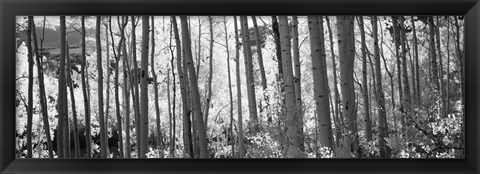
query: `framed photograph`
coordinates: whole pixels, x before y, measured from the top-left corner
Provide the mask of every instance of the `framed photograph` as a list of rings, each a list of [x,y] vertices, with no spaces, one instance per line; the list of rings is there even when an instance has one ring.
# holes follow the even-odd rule
[[[0,157],[0,173],[273,173],[426,173],[479,173],[478,102],[478,58],[480,4],[475,0],[458,2],[453,0],[429,1],[330,1],[326,0],[238,1],[152,1],[33,1],[1,1],[0,90]]]

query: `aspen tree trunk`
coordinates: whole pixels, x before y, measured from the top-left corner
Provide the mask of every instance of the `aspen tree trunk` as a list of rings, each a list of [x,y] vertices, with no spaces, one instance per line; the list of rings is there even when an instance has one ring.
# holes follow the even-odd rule
[[[465,108],[465,81],[464,66],[465,62],[464,53],[461,49],[460,46],[460,28],[457,17],[454,17],[455,21],[456,37],[456,53],[459,60],[460,73],[461,79],[461,86],[460,91],[461,93],[462,107],[465,112],[464,106]],[[465,135],[465,124],[464,122],[461,126],[461,130],[459,146],[461,147],[465,147],[464,146],[465,139],[464,141]],[[462,116],[462,120],[465,120],[465,116],[463,114]]]
[[[140,80],[139,79],[140,77],[138,72],[138,68],[136,48],[136,21],[135,16],[131,16],[132,26],[132,49],[133,69],[133,76],[134,92],[133,99],[134,103],[135,119],[135,131],[136,137],[137,157],[141,156],[140,155],[140,151],[139,151],[142,141],[141,143],[140,136],[140,114],[141,116],[140,109],[140,100],[139,102],[140,94],[138,85]]]
[[[282,93],[282,97],[285,90],[284,85],[283,73],[281,45],[280,43],[279,24],[278,26],[277,16],[272,16],[272,28],[276,51],[277,65],[278,73],[276,78],[278,87],[280,88],[280,92]],[[279,111],[277,111],[276,115],[278,115],[278,120],[279,120],[277,124],[279,134],[281,141],[285,141],[285,133],[282,129],[282,123],[283,121],[284,123],[286,110],[285,105],[285,101],[286,100],[282,99],[280,104],[280,108],[281,107]],[[282,151],[284,148],[284,146],[282,146]]]
[[[329,16],[326,16],[326,20],[329,33],[330,44],[330,48],[332,61],[333,73],[334,81],[335,109],[335,118],[337,118],[337,121],[342,120],[340,112],[340,98],[338,88],[337,68],[336,63],[334,49],[333,36],[329,18]],[[336,123],[335,127],[336,131],[336,138],[337,146],[340,146],[341,132],[342,129],[340,123]]]
[[[108,133],[108,127],[109,127],[108,123],[110,116],[110,72],[110,64],[111,66],[110,59],[109,45],[108,28],[112,28],[110,27],[112,26],[108,27],[106,23],[105,25],[105,29],[106,49],[106,65],[107,63],[106,70],[107,77],[106,84],[106,97],[105,116],[105,123],[104,123],[106,130],[105,134],[109,134]],[[109,155],[109,147],[107,147],[107,155]],[[109,23],[111,23],[111,17],[109,17]],[[106,135],[107,140],[107,146],[108,144],[108,136]],[[111,46],[114,47],[114,45]],[[112,40],[113,42],[113,37]]]
[[[320,147],[327,147],[333,150],[333,137],[331,124],[330,111],[329,101],[328,86],[326,79],[325,73],[327,73],[326,68],[325,39],[324,38],[323,17],[312,16],[308,16],[311,55],[312,61],[312,70],[314,90],[314,96],[316,108],[315,112],[317,119],[315,120],[315,124],[318,125],[319,139]]]
[[[193,103],[193,97],[192,90],[190,90],[190,86],[187,86],[187,90],[189,91],[189,99],[191,107],[192,112],[191,119],[193,123],[192,126],[192,136],[193,154],[192,158],[194,158],[198,157],[200,152],[199,145],[199,140],[197,134],[197,130],[196,117],[197,117],[193,111],[194,104]],[[201,56],[201,34],[202,36],[201,29],[202,24],[201,18],[198,18],[198,23],[199,27],[198,34],[198,48],[196,64],[196,76],[197,82],[198,84],[200,66]],[[190,17],[188,17],[188,27],[189,29],[191,24],[190,20]],[[189,73],[185,73],[187,74],[187,84],[190,84],[189,80]],[[202,112],[202,103],[200,103],[200,112]],[[193,59],[193,52],[192,54],[192,62],[195,66],[195,63]],[[186,62],[184,59],[184,66],[187,70]],[[185,45],[184,48],[186,48]],[[203,120],[203,115],[202,118]]]
[[[67,82],[68,80],[66,75],[67,69],[65,69],[65,77],[64,82],[66,83],[63,89],[64,96],[63,101],[64,102],[66,107],[64,108],[65,110],[66,115],[63,119],[64,128],[63,132],[64,136],[64,157],[67,158],[71,158],[70,130],[70,120],[68,116],[68,103]],[[67,56],[68,54],[68,49],[66,49],[65,59],[69,59],[68,58]],[[65,67],[66,65],[66,60],[65,61]],[[68,47],[67,45],[66,48]]]
[[[148,72],[148,53],[149,43],[148,45],[149,37],[148,35],[149,31],[149,16],[142,16],[142,37],[141,60],[141,96],[140,129],[140,141],[141,143],[139,149],[140,154],[139,158],[146,158],[146,154],[148,151],[148,88],[147,84]]]
[[[101,22],[101,16],[97,16],[96,21],[96,37],[97,59],[98,81],[98,106],[99,114],[100,134],[101,158],[107,158],[107,142],[105,123],[104,118],[105,118],[104,114],[103,105],[103,77],[102,58],[101,37],[100,38]]]
[[[34,49],[36,57],[38,75],[40,94],[40,102],[43,122],[44,132],[46,135],[49,158],[53,158],[53,146],[51,138],[50,131],[47,103],[46,99],[45,88],[43,69],[43,63],[41,54],[39,52],[38,43],[35,26],[33,23],[32,30],[32,34],[34,46]],[[32,19],[33,21],[33,16]]]
[[[292,43],[293,51],[293,67],[294,75],[293,73],[294,79],[295,92],[296,102],[297,112],[299,120],[298,119],[299,125],[297,128],[300,135],[303,135],[303,117],[304,115],[302,107],[301,88],[301,73],[300,56],[299,52],[298,31],[298,21],[297,16],[292,16],[292,31],[293,39]],[[301,151],[304,151],[304,141],[302,140],[300,145]]]
[[[210,15],[208,18],[209,20],[210,37],[209,56],[209,73],[207,85],[207,94],[205,98],[205,108],[204,115],[205,113],[204,122],[204,126],[207,130],[208,129],[207,127],[209,112],[210,107],[211,103],[212,90],[211,88],[212,84],[213,70],[213,41],[214,43],[213,34],[213,20]]]
[[[186,85],[186,76],[185,76],[187,72],[182,69],[182,65],[181,52],[182,52],[180,40],[176,18],[177,17],[173,16],[171,18],[174,31],[176,45],[177,61],[177,71],[179,75],[180,86],[181,90],[182,103],[183,125],[183,138],[184,144],[185,154],[189,154],[192,158],[193,156],[193,149],[191,139],[192,141],[191,126],[190,117],[190,113],[187,96]]]
[[[171,66],[172,79],[173,85],[172,87],[173,89],[172,112],[172,116],[171,114],[172,120],[172,124],[173,124],[171,128],[172,128],[172,136],[170,137],[172,141],[171,142],[173,145],[171,149],[170,148],[170,153],[174,153],[175,144],[176,124],[176,116],[175,111],[176,103],[176,85],[174,67],[174,59],[173,54],[170,62]]]
[[[66,84],[65,81],[65,45],[64,47],[65,39],[65,16],[60,16],[60,46],[59,79],[58,88],[57,111],[58,115],[57,134],[57,152],[58,158],[64,158],[64,138],[65,140],[64,133],[64,117],[66,117],[65,106],[64,99],[63,99],[65,96],[64,91],[63,93]]]
[[[86,148],[87,158],[92,158],[92,150],[91,146],[92,142],[91,135],[91,122],[90,101],[88,97],[87,90],[86,78],[88,78],[86,75],[86,39],[85,20],[85,16],[82,16],[81,19],[82,42],[81,44],[82,52],[81,56],[82,56],[81,72],[82,84],[82,88],[84,104],[85,116],[85,136]]]
[[[435,90],[439,90],[440,87],[437,67],[437,60],[435,48],[435,40],[434,35],[435,37],[435,32],[433,20],[433,16],[430,16],[429,18],[428,16],[429,35],[429,40],[430,38],[429,44],[431,65],[432,67],[432,71],[433,81],[435,85]]]
[[[169,143],[170,145],[169,156],[172,156],[174,151],[173,152],[174,141],[173,132],[174,134],[172,123],[173,125],[172,115],[169,114],[169,139],[170,137]],[[169,47],[172,58],[172,70],[173,68],[173,61],[175,57],[174,52],[172,47],[172,43],[173,27],[171,23],[170,27],[169,40]],[[169,86],[169,75],[167,71],[167,82],[168,88]],[[167,87],[168,91],[167,89],[168,98],[170,97],[169,92]],[[160,142],[160,136],[156,136],[158,137],[158,142]],[[160,127],[158,124],[157,129]],[[160,132],[160,130],[156,131],[159,132]],[[169,100],[168,103],[170,104]],[[158,120],[157,123],[159,124]]]
[[[465,61],[464,57],[464,53],[461,49],[460,44],[460,27],[457,16],[456,18],[455,16],[455,20],[456,38],[456,53],[459,60],[460,73],[461,79],[461,89],[460,87],[462,101],[462,105],[465,105],[465,93],[464,95],[465,88],[465,80],[464,67]]]
[[[199,140],[200,154],[199,158],[208,158],[206,135],[205,129],[202,116],[200,104],[200,94],[199,96],[197,77],[195,70],[195,66],[193,64],[191,48],[191,43],[189,31],[186,16],[180,16],[181,21],[182,33],[182,39],[184,43],[184,49],[186,65],[188,66],[190,83],[190,90],[192,91],[193,107],[193,111],[195,116],[196,116],[195,120],[196,124],[197,132]]]
[[[363,18],[361,15],[359,18],[358,16],[358,24],[360,29],[361,35],[361,42],[362,62],[362,74],[363,78],[362,79],[363,95],[364,107],[363,107],[365,115],[365,119],[366,133],[365,132],[366,141],[368,142],[372,140],[372,126],[370,112],[370,106],[369,99],[368,86],[367,77],[368,79],[367,72],[367,59],[365,35],[364,25]]]
[[[439,73],[439,77],[440,93],[441,102],[442,104],[441,113],[440,117],[443,118],[447,117],[446,116],[446,102],[445,98],[446,94],[445,87],[445,83],[443,79],[444,74],[443,71],[443,64],[441,46],[440,39],[440,29],[439,25],[440,25],[437,15],[436,20],[435,32],[436,40],[436,46],[438,53],[438,57],[439,65],[438,69]]]
[[[399,96],[401,117],[400,120],[402,126],[401,129],[401,133],[404,138],[407,125],[405,116],[406,117],[404,97],[404,89],[402,86],[402,69],[401,67],[402,63],[400,58],[402,57],[403,53],[404,52],[400,53],[399,48],[400,50],[400,41],[401,43],[400,37],[400,33],[397,22],[397,18],[396,16],[392,16],[393,32],[393,40],[395,47],[395,54],[396,60],[397,74],[398,90]],[[393,69],[392,72],[394,71]]]
[[[122,122],[122,118],[120,108],[120,100],[118,95],[119,91],[119,72],[120,56],[126,57],[126,50],[123,55],[122,53],[122,49],[126,47],[125,40],[125,28],[128,23],[128,17],[122,17],[121,24],[120,23],[120,17],[117,17],[117,22],[119,26],[120,30],[120,37],[119,45],[117,51],[118,53],[118,57],[116,57],[115,72],[116,70],[115,81],[116,105],[116,110],[118,133],[119,140],[119,144],[120,158],[124,158],[125,157],[124,150],[124,144]]]
[[[169,70],[171,69],[167,69],[167,93],[168,111],[168,115],[170,119],[172,116],[171,106],[172,104],[171,105],[170,89],[170,72]],[[172,131],[172,136],[173,134],[173,132],[172,127],[171,127],[170,128],[171,133]],[[170,124],[170,126],[171,126],[173,125]]]
[[[356,157],[360,157],[359,151],[360,152],[358,135],[356,121],[355,96],[353,74],[353,69],[355,46],[354,48],[353,17],[351,16],[337,16],[337,25],[338,46],[340,62],[340,80],[342,95],[342,109],[343,117],[347,119],[348,133],[346,137],[346,141],[345,146],[349,149],[354,153]]]
[[[33,138],[32,131],[33,109],[33,71],[34,61],[33,57],[32,40],[32,30],[36,30],[33,26],[33,16],[28,16],[28,27],[26,32],[27,36],[27,40],[28,60],[28,93],[27,120],[27,158],[32,158],[32,136]],[[39,63],[38,61],[37,64]]]
[[[71,77],[72,70],[71,69],[71,59],[70,61],[68,46],[67,47],[67,83],[70,90],[70,94],[72,110],[73,121],[74,145],[75,151],[74,149],[75,158],[80,158],[80,146],[78,130],[77,119],[76,107],[75,102],[75,98],[73,86],[73,81]]]
[[[131,75],[129,70],[130,65],[128,61],[127,52],[126,38],[125,40],[124,38],[123,43],[124,47],[122,48],[123,52],[123,71],[124,75],[123,80],[124,103],[124,109],[123,109],[125,117],[125,158],[128,158],[127,159],[131,158],[131,153],[130,132],[130,89],[129,84],[132,82],[130,81]],[[128,17],[125,17],[126,23],[127,25],[128,23]]]
[[[379,107],[377,109],[378,121],[379,139],[378,137],[379,143],[380,158],[388,158],[386,143],[385,138],[387,137],[385,124],[381,123],[387,122],[386,117],[385,98],[382,85],[382,78],[380,60],[380,53],[378,39],[378,35],[377,16],[372,16],[372,21],[371,19],[374,47],[375,72],[376,86],[376,96],[377,102]],[[386,65],[385,68],[387,68]],[[393,86],[392,89],[393,91]]]
[[[416,78],[415,76],[416,84],[416,94],[418,94],[414,96],[416,96],[416,104],[420,104],[421,103],[421,99],[420,80],[419,66],[418,47],[418,43],[416,34],[416,30],[415,25],[414,18],[412,15],[411,21],[412,25],[413,37],[414,57],[415,63],[415,72]]]
[[[118,85],[119,71],[119,64],[121,53],[124,36],[124,29],[127,23],[123,21],[122,20],[122,24],[120,24],[120,17],[117,17],[117,23],[120,31],[120,35],[121,37],[119,43],[117,47],[118,57],[115,51],[115,46],[112,27],[111,25],[111,21],[109,21],[110,34],[112,41],[112,48],[114,55],[115,62],[113,66],[115,75],[114,77],[114,81],[115,87],[114,85],[115,101],[115,109],[117,122],[118,140],[119,138],[118,145],[119,157],[124,158],[123,144],[122,125],[122,118],[120,112],[120,100],[118,95],[119,91]]]
[[[398,134],[397,127],[397,123],[395,115],[395,103],[394,88],[393,75],[388,69],[386,62],[386,60],[383,53],[383,50],[380,46],[381,57],[382,57],[385,69],[390,79],[391,98],[392,111],[392,115],[394,122],[394,130],[395,134]],[[388,125],[385,121],[385,127],[389,126]],[[388,128],[385,128],[387,132],[388,132]],[[383,33],[382,31],[381,33]],[[383,38],[382,39],[383,41]],[[382,44],[383,46],[383,43]],[[388,134],[387,135],[388,137]]]
[[[382,78],[380,60],[380,53],[378,39],[378,35],[377,16],[372,16],[372,21],[371,19],[374,47],[375,72],[376,86],[376,90],[377,97],[376,95],[377,102],[379,107],[377,108],[378,122],[379,136],[378,141],[379,139],[379,145],[380,157],[383,158],[387,158],[388,156],[386,152],[386,143],[385,139],[387,135],[386,134],[386,129],[384,124],[381,123],[386,122],[386,117],[385,98],[382,85]],[[392,89],[393,91],[393,86]]]
[[[386,63],[386,61],[383,50],[383,46],[379,46],[380,52],[381,57],[382,57],[385,69],[390,79],[391,97],[392,115],[394,126],[394,130],[395,134],[398,134],[397,127],[397,123],[395,115],[395,102],[394,87],[393,76],[393,72],[390,72]],[[380,25],[380,31],[381,43],[378,45],[384,45],[384,37],[382,24],[381,22],[377,23]],[[384,123],[385,127],[386,137],[389,137],[388,128],[388,124],[386,118]],[[387,153],[388,151],[388,146],[387,148]],[[378,28],[377,26],[377,30],[378,32]],[[394,71],[393,69],[392,67],[392,71]],[[392,65],[393,67],[395,66],[393,65]]]
[[[236,76],[237,96],[237,113],[238,119],[237,117],[238,125],[238,138],[238,157],[243,159],[245,150],[243,139],[244,139],[243,134],[243,126],[242,109],[241,86],[240,65],[240,58],[239,53],[240,45],[238,33],[237,18],[238,17],[234,16],[234,20],[235,38],[235,57],[236,55],[235,59],[236,65],[235,63],[236,71]]]
[[[251,48],[250,44],[248,43],[250,40],[248,29],[248,20],[246,16],[242,16],[240,17],[241,21],[242,37],[243,43],[245,64],[246,74],[247,88],[248,98],[248,102],[250,121],[249,125],[252,135],[256,135],[259,131],[259,128],[257,114],[255,91],[253,72],[253,62]]]
[[[112,41],[112,49],[114,52],[115,64],[113,68],[115,69],[114,84],[115,90],[115,106],[117,123],[118,139],[119,139],[118,144],[119,157],[124,159],[123,142],[122,123],[122,119],[120,111],[119,87],[119,68],[120,56],[122,56],[121,51],[124,38],[124,29],[126,25],[126,22],[122,20],[122,24],[120,24],[120,17],[117,17],[117,22],[120,32],[120,40],[117,48],[118,56],[115,52],[114,41],[113,35],[112,28],[110,25],[110,30]]]
[[[288,20],[287,16],[279,16],[279,23],[280,39],[282,50],[282,64],[284,72],[283,77],[285,81],[285,93],[286,115],[286,126],[287,124],[286,133],[286,157],[290,158],[301,157],[302,155],[301,145],[301,141],[303,141],[303,137],[298,130],[298,127],[303,123],[298,124],[300,120],[296,103],[295,89],[293,75],[292,61],[291,50],[291,46],[288,25]]]
[[[401,66],[401,59],[400,61],[401,53],[399,52],[400,46],[400,40],[399,36],[400,36],[397,22],[397,18],[396,16],[392,16],[393,32],[393,40],[395,47],[395,53],[397,70],[398,84],[399,98],[401,102],[400,103],[400,110],[403,114],[404,113],[403,98],[403,90],[401,77],[402,73]],[[405,123],[403,122],[404,120],[402,116],[402,125],[403,127]]]
[[[201,57],[201,53],[202,53],[201,51],[202,49],[201,44],[202,26],[203,22],[202,24],[201,19],[199,16],[198,21],[198,49],[197,56],[196,69],[196,73],[198,77],[199,75],[200,65]],[[189,20],[189,28],[190,26],[190,18]]]
[[[233,100],[231,79],[230,64],[229,44],[228,39],[227,21],[225,15],[224,17],[224,21],[225,39],[226,48],[227,58],[227,62],[228,80],[229,91],[230,105],[230,135],[233,139],[234,136],[233,127],[233,121],[234,123],[233,116]],[[236,157],[235,156],[235,150],[234,145],[235,147],[235,143],[232,139],[231,145],[232,151],[232,158]]]
[[[447,25],[447,41],[446,45],[447,55],[447,63],[446,61],[447,67],[446,72],[447,78],[445,87],[446,95],[446,110],[445,112],[448,117],[450,110],[450,100],[449,96],[450,90],[450,42],[450,17],[447,17],[446,21]]]
[[[280,36],[279,32],[279,28],[277,18],[276,16],[272,16],[272,28],[274,35],[274,39],[276,51],[277,65],[279,73],[277,79],[277,81],[283,81],[283,73],[281,51]],[[283,86],[282,88],[282,93],[283,91]]]
[[[158,97],[158,86],[156,70],[154,64],[155,66],[155,29],[154,16],[151,16],[151,54],[150,52],[151,60],[151,70],[152,74],[154,91],[155,103],[156,126],[157,140],[157,148],[160,149],[160,157],[163,157],[163,148],[161,143],[162,137],[160,123],[161,122],[160,117],[160,111]]]
[[[402,60],[402,67],[403,85],[403,89],[404,97],[402,102],[403,102],[404,111],[407,117],[402,119],[408,120],[407,119],[408,117],[409,119],[412,115],[411,111],[412,109],[410,92],[410,88],[408,79],[406,53],[407,51],[405,45],[405,38],[406,38],[405,34],[405,30],[403,26],[404,21],[404,17],[400,15],[400,22],[401,26],[400,31],[401,53],[402,52],[401,56]],[[406,120],[405,123],[406,124],[408,124]],[[409,125],[403,125],[405,126],[403,127],[407,126]]]
[[[415,77],[416,77],[413,57],[412,52],[409,51],[412,50],[412,49],[409,44],[408,37],[406,36],[405,39],[405,41],[406,49],[409,55],[408,56],[408,60],[410,64],[410,74],[411,72],[410,80],[409,84],[410,82],[411,91],[409,91],[411,94],[411,103],[414,104],[415,104],[416,97],[414,96],[418,95],[415,93],[417,92],[416,87],[416,82]],[[403,19],[406,20],[406,18]],[[406,35],[406,32],[405,34]]]
[[[255,34],[256,43],[257,51],[258,64],[259,66],[261,79],[263,91],[264,90],[267,88],[267,82],[266,78],[264,65],[263,60],[262,52],[261,40],[259,31],[257,23],[256,18],[255,16],[251,16],[254,28]]]
[[[169,123],[170,129],[169,127],[170,148],[169,150],[170,156],[174,156],[175,145],[176,121],[175,115],[176,97],[176,87],[174,67],[174,63],[175,57],[174,59],[174,54],[171,43],[172,33],[172,29],[170,29],[170,40],[169,44],[171,55],[170,66],[171,64],[171,70],[173,82],[173,97],[171,106],[170,104],[170,87],[169,72],[167,72],[167,87],[168,95],[169,115]],[[160,129],[159,131],[158,130],[160,136],[161,134]]]

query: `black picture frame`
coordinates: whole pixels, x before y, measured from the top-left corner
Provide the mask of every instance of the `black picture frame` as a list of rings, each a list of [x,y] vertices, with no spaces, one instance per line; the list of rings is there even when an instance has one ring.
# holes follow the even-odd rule
[[[472,174],[480,172],[480,142],[479,129],[480,123],[478,117],[479,83],[480,34],[480,4],[478,0],[256,0],[121,0],[0,0],[0,109],[0,173],[138,173],[453,173]],[[15,159],[15,34],[15,17],[19,15],[465,15],[465,94],[466,152],[465,159]]]

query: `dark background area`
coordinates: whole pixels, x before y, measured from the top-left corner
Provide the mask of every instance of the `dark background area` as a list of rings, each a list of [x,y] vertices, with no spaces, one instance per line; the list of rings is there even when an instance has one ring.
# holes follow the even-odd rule
[[[359,2],[354,0],[322,1],[304,0],[300,1],[284,0],[279,1],[271,0],[265,0],[257,2],[241,0],[220,1],[208,0],[201,2],[187,0],[171,2],[138,1],[94,1],[88,2],[76,0],[60,1],[34,1],[24,0],[10,1],[0,0],[1,24],[0,63],[1,69],[0,84],[0,171],[7,173],[24,173],[28,172],[43,173],[59,172],[64,173],[108,172],[157,173],[226,173],[317,173],[321,172],[368,173],[427,173],[479,173],[479,142],[478,95],[478,79],[479,35],[480,5],[477,0],[460,1],[456,0],[409,0],[405,1],[397,0],[372,0]],[[216,159],[202,160],[185,160],[181,159],[153,160],[148,159],[142,160],[135,159],[127,160],[70,160],[36,159],[15,159],[14,153],[15,125],[14,93],[15,63],[14,25],[15,21],[14,15],[42,15],[55,14],[76,15],[80,14],[89,15],[116,15],[120,14],[137,15],[145,14],[152,15],[178,14],[213,15],[241,14],[256,15],[281,14],[285,15],[320,14],[361,14],[365,15],[378,14],[386,15],[431,14],[459,15],[466,14],[466,40],[465,44],[466,60],[466,104],[465,108],[466,120],[466,143],[467,155],[465,160],[454,159],[442,160],[399,160],[317,159],[313,160],[303,159],[271,159],[267,160],[255,159],[220,160]]]

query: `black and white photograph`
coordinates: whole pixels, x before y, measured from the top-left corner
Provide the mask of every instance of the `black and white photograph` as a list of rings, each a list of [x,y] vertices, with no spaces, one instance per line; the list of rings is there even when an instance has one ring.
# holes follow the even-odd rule
[[[102,159],[183,158],[212,158],[227,159],[250,158],[320,158],[399,159],[465,158],[465,118],[464,114],[465,96],[464,16],[344,16],[16,16],[15,105],[16,132],[15,151],[16,158]]]

